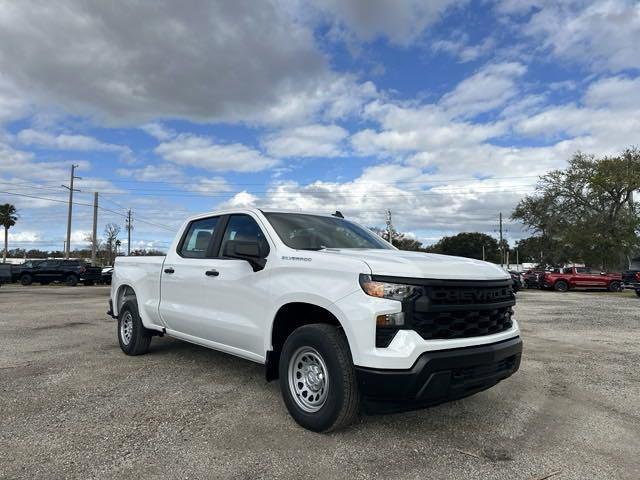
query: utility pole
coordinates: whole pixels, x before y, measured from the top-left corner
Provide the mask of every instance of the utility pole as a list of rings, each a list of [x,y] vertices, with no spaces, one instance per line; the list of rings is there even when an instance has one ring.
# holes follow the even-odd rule
[[[94,192],[93,215],[92,243],[92,250],[91,254],[92,264],[94,267],[96,264],[97,242],[97,228],[98,206],[98,192]]]
[[[65,247],[65,259],[69,259],[70,253],[70,239],[71,235],[72,215],[73,196],[74,188],[74,179],[82,179],[74,175],[75,169],[79,166],[75,164],[72,164],[71,168],[70,181],[70,186],[63,185],[61,186],[69,190],[68,210],[67,233]]]
[[[128,235],[127,252],[127,256],[130,256],[131,247],[131,231],[133,227],[132,226],[131,209],[129,209],[127,218],[126,223],[126,227]]]
[[[485,261],[485,246],[483,243],[482,248],[482,260]]]
[[[388,209],[386,213],[386,223],[387,235],[387,239],[391,244],[392,242],[392,233],[393,229],[392,224],[392,220],[391,211]]]
[[[500,212],[499,215],[499,222],[500,248],[499,247],[500,253],[500,259],[501,267],[505,266],[504,265],[504,258],[503,237],[503,229],[502,212]]]

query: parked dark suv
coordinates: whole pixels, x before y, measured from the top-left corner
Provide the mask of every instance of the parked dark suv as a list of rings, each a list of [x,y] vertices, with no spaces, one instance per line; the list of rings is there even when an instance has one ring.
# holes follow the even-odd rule
[[[101,278],[101,268],[97,267],[93,267],[89,264],[79,260],[45,260],[21,268],[19,272],[19,279],[22,285],[29,285],[34,282],[37,282],[44,285],[54,282],[63,282],[70,286],[75,286],[79,281],[87,285],[92,285]]]

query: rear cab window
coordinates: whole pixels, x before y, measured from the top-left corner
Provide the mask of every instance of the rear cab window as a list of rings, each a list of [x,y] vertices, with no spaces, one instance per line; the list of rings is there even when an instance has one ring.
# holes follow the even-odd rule
[[[209,217],[191,222],[178,249],[179,255],[186,258],[207,258],[209,256],[209,249],[216,227],[218,223],[219,217]]]

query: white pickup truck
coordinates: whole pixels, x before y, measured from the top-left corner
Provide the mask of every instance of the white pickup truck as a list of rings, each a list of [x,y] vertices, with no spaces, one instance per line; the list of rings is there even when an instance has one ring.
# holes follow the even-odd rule
[[[185,222],[165,257],[117,257],[111,287],[110,314],[118,320],[117,334],[121,348],[128,356],[147,353],[152,336],[167,335],[264,364],[268,381],[279,378],[282,395],[290,414],[301,426],[314,431],[329,431],[350,424],[361,410],[375,412],[424,407],[477,393],[512,375],[519,367],[522,348],[519,327],[512,314],[515,301],[510,275],[496,266],[477,260],[399,250],[365,228],[336,214],[322,215],[251,208],[222,211],[192,217]]]

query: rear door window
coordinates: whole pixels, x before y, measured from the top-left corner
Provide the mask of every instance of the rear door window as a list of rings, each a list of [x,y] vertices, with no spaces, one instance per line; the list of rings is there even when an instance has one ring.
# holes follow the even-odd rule
[[[182,257],[191,258],[207,258],[209,246],[213,237],[219,217],[211,217],[209,218],[201,219],[191,222],[184,237],[178,252]]]

